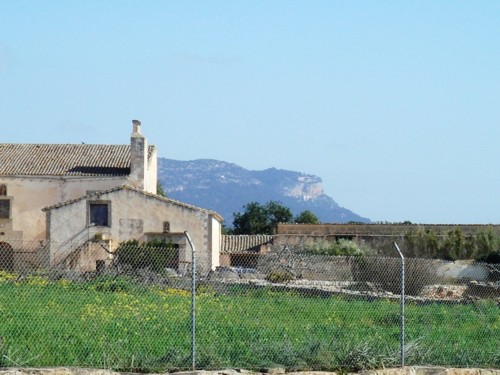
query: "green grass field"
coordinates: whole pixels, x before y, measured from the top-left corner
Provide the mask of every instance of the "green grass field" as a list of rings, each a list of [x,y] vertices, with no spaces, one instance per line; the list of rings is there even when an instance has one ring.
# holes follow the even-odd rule
[[[191,294],[178,289],[142,286],[124,277],[97,279],[89,282],[49,281],[42,277],[27,277],[20,282],[4,272],[0,277],[0,367],[71,366],[107,368],[128,371],[163,371],[189,368],[191,364],[190,324]],[[348,370],[399,365],[399,303],[392,301],[352,301],[338,297],[307,297],[291,292],[275,292],[265,289],[253,290],[232,288],[230,293],[218,294],[209,286],[201,286],[197,301],[197,368],[260,368],[280,365],[291,369]],[[473,304],[461,305],[428,304],[419,306],[410,304],[406,305],[406,364],[411,365],[448,365],[458,367],[500,367],[500,309],[495,301],[478,301]]]

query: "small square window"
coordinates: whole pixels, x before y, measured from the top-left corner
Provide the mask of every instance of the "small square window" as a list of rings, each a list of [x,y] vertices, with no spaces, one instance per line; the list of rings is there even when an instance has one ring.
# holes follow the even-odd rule
[[[89,223],[98,226],[109,226],[109,215],[108,204],[104,203],[89,203]]]
[[[163,224],[163,233],[169,233],[170,231],[170,223],[168,221],[164,221]]]
[[[4,218],[9,219],[10,217],[10,209],[11,207],[10,203],[10,199],[0,199],[0,218]]]

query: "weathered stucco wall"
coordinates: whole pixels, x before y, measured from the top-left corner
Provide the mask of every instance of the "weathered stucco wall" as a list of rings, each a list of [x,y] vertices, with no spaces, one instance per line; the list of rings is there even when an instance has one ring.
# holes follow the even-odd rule
[[[113,177],[103,178],[63,178],[1,177],[0,184],[7,184],[8,197],[12,197],[11,208],[11,220],[4,220],[3,234],[0,238],[13,238],[22,239],[26,241],[41,240],[46,239],[46,218],[42,208],[53,205],[59,202],[77,198],[87,194],[88,191],[101,190],[106,190],[126,183],[126,178],[117,178]]]
[[[222,226],[220,222],[212,215],[210,215],[210,237],[209,242],[211,246],[210,250],[211,256],[210,264],[214,265],[220,265],[220,256],[222,233]],[[216,266],[211,267],[211,269],[215,269]]]
[[[159,233],[163,232],[165,222],[169,222],[169,231],[173,233],[181,233],[187,230],[191,237],[196,248],[201,268],[209,269],[218,266],[218,257],[220,242],[221,223],[213,217],[210,212],[188,205],[165,199],[125,187],[108,193],[96,194],[68,205],[52,208],[47,214],[51,243],[66,244],[82,242],[93,237],[98,233],[104,238],[110,240],[111,248],[115,249],[121,242],[133,239],[145,240],[145,233]],[[109,204],[109,226],[89,226],[88,211],[88,205],[92,202],[103,202]],[[51,261],[53,265],[65,257],[71,252],[74,246],[64,245],[60,251],[52,250]],[[190,252],[184,252],[184,259],[180,259],[181,262],[190,262]]]
[[[158,148],[154,147],[151,155],[147,164],[147,171],[144,178],[144,190],[151,193],[156,194],[157,192],[157,149]]]

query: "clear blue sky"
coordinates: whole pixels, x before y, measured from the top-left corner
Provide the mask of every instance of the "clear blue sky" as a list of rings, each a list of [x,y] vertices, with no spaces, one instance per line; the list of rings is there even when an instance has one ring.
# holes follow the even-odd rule
[[[323,179],[325,192],[346,208],[375,221],[411,221],[417,223],[500,223],[500,1],[184,1],[95,1],[40,1],[4,0],[0,2],[0,143],[129,143],[132,119],[139,119],[150,142],[159,146],[159,156],[182,160],[212,158],[236,163],[248,169],[282,168],[319,175]]]

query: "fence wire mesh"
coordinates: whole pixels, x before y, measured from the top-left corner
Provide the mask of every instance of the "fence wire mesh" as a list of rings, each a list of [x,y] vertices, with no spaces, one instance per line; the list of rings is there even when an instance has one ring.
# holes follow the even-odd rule
[[[401,283],[401,259],[396,257],[354,256],[347,257],[313,254],[301,246],[274,246],[264,253],[244,252],[220,254],[223,265],[210,272],[196,272],[196,342],[192,351],[192,265],[179,261],[179,251],[175,246],[163,244],[129,244],[110,251],[105,241],[94,241],[68,251],[68,245],[49,243],[11,243],[0,245],[0,367],[33,367],[66,366],[107,368],[116,370],[150,372],[190,369],[194,353],[196,369],[285,367],[289,369],[327,370],[357,370],[401,365],[401,321],[400,297]],[[500,266],[490,264],[449,262],[426,259],[405,258],[405,364],[410,365],[446,365],[458,367],[500,367]]]

